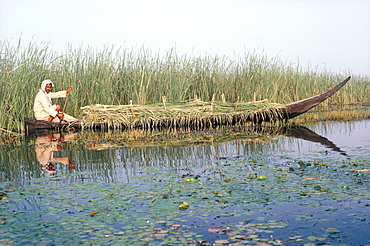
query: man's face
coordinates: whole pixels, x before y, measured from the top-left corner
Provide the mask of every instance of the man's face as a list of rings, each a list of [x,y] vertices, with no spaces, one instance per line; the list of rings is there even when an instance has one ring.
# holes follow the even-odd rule
[[[50,92],[52,88],[52,84],[47,84],[45,87],[45,92],[48,93]]]

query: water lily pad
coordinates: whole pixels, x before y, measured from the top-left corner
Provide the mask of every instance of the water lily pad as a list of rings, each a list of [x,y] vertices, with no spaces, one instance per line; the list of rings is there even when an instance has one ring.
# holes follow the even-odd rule
[[[221,228],[210,228],[209,227],[208,232],[214,233],[218,233],[223,231],[222,230]]]
[[[220,244],[226,244],[230,243],[230,241],[226,239],[218,239],[220,240],[215,240],[215,243]]]

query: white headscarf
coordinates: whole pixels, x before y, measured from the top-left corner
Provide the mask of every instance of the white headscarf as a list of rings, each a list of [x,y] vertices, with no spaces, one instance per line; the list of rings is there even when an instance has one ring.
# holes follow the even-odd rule
[[[46,80],[44,80],[41,84],[41,89],[44,93],[45,92],[45,88],[47,84],[51,84],[53,88],[54,86],[53,82],[49,79]]]

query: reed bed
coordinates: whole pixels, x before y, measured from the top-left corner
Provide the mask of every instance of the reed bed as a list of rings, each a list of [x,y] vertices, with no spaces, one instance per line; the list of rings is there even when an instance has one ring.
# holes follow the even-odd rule
[[[291,123],[301,124],[317,122],[324,121],[340,121],[357,120],[370,119],[370,113],[369,109],[370,105],[368,104],[358,104],[356,105],[332,105],[324,107],[321,107],[317,110],[314,109],[300,116],[291,120]]]
[[[33,118],[33,101],[43,79],[51,79],[55,84],[54,91],[65,90],[70,84],[74,88],[69,98],[66,112],[80,118],[86,105],[131,105],[143,105],[161,103],[164,96],[168,102],[182,102],[191,100],[196,96],[204,102],[221,101],[241,104],[246,102],[267,99],[271,102],[283,104],[305,98],[317,94],[330,88],[352,74],[335,74],[327,70],[315,68],[304,70],[297,64],[286,64],[277,57],[269,58],[266,54],[254,52],[248,53],[243,57],[232,58],[216,55],[200,55],[178,54],[175,48],[163,54],[156,53],[144,48],[130,48],[107,46],[98,49],[67,46],[66,50],[57,52],[51,48],[52,44],[32,42],[24,47],[21,40],[17,41],[0,41],[0,92],[2,96],[0,103],[0,130],[22,133],[23,129],[23,116]],[[326,101],[323,105],[356,103],[369,101],[370,82],[368,77],[352,75],[351,81],[337,93]],[[64,99],[54,99],[54,103],[64,104]]]

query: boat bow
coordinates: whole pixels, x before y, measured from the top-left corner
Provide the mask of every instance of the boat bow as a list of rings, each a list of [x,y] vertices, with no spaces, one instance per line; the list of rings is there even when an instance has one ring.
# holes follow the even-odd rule
[[[311,97],[294,102],[285,105],[286,109],[286,120],[296,117],[304,113],[313,108],[331,96],[346,84],[351,78],[352,77],[349,77],[345,79],[345,80],[334,87],[324,92]]]

